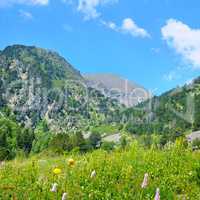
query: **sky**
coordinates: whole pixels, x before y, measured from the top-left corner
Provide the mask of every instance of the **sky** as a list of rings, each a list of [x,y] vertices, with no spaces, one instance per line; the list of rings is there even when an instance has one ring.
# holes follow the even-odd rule
[[[200,1],[198,0],[94,0],[0,0],[0,50],[4,49],[7,45],[17,44],[32,45],[53,50],[57,52],[68,60],[72,65],[83,73],[109,73],[116,74],[135,82],[143,86],[151,91],[155,94],[160,94],[170,89],[186,83],[190,83],[192,79],[200,75]]]

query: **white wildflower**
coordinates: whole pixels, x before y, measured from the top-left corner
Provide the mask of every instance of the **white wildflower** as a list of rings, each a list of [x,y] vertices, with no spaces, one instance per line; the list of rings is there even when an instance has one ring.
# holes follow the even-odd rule
[[[148,184],[148,173],[145,173],[142,185],[141,184],[141,188],[146,188]]]
[[[97,171],[93,170],[90,177],[92,178],[96,177],[96,172]]]
[[[52,185],[51,192],[57,192],[57,188],[58,184],[56,183],[55,183]]]
[[[62,198],[62,200],[67,200],[67,193],[63,193]]]

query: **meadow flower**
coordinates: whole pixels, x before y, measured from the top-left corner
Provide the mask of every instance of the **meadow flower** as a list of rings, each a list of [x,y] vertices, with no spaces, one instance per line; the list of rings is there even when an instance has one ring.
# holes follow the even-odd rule
[[[67,200],[67,193],[63,193],[62,198],[62,200]]]
[[[55,183],[52,185],[51,192],[57,192],[57,188],[58,184],[56,183]]]
[[[90,177],[92,178],[96,177],[96,172],[97,171],[93,170]]]
[[[61,174],[61,169],[59,168],[55,168],[53,171],[53,173],[57,175],[60,174]]]
[[[146,188],[148,184],[148,173],[145,173],[142,185],[141,184],[141,188]]]
[[[75,160],[71,158],[71,159],[68,160],[68,164],[70,167],[74,166],[75,162]]]
[[[160,191],[158,187],[156,190],[155,200],[160,200]]]

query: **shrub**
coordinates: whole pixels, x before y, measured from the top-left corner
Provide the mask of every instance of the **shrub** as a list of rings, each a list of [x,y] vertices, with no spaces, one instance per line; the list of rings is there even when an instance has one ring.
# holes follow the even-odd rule
[[[113,142],[108,142],[104,141],[101,146],[102,149],[108,151],[112,151],[114,149],[115,145],[115,143]]]

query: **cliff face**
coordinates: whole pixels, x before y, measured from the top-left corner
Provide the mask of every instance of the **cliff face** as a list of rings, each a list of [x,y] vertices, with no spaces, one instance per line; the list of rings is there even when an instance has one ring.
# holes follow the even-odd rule
[[[54,52],[39,48],[19,45],[14,45],[6,48],[0,52],[0,107],[8,106],[13,111],[16,116],[18,121],[30,127],[35,127],[39,121],[44,120],[45,119],[50,129],[58,131],[67,130],[73,128],[86,127],[92,123],[100,123],[105,120],[111,120],[114,114],[113,113],[119,109],[119,105],[114,101],[104,96],[100,92],[86,86],[84,79],[77,70],[62,57]]]

